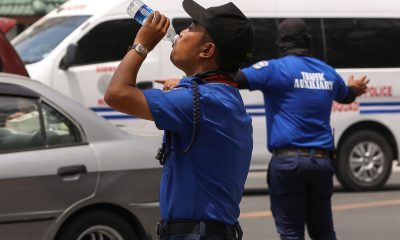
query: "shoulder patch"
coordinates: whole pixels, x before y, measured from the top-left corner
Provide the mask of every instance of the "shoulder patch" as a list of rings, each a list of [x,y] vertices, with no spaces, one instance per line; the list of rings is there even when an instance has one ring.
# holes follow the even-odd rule
[[[268,61],[262,61],[255,63],[253,66],[253,68],[258,70],[262,68],[266,67],[270,64],[269,63]]]

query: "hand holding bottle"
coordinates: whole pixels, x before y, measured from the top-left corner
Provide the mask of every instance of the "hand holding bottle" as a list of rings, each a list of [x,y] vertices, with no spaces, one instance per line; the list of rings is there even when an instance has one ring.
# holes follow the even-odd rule
[[[133,0],[129,5],[126,12],[140,24],[143,25],[143,24],[150,14],[155,12],[151,9],[151,8],[139,0]],[[163,40],[167,40],[173,42],[177,37],[177,35],[172,25],[170,25],[163,39]]]
[[[157,11],[151,14],[150,14],[137,34],[134,43],[137,44],[142,44],[149,52],[162,40],[166,33],[170,25],[169,19]]]

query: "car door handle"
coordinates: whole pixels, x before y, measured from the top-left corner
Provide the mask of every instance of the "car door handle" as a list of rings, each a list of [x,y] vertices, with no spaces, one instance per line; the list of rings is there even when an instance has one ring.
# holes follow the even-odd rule
[[[70,165],[72,166],[67,166],[58,168],[57,173],[59,175],[62,177],[70,176],[72,175],[76,175],[80,174],[87,173],[87,170],[85,165]]]

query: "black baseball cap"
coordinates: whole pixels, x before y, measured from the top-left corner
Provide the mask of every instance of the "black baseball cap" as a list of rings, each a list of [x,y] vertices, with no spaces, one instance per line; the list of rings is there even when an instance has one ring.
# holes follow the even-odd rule
[[[254,29],[250,20],[231,2],[220,6],[212,7],[206,9],[194,1],[192,0],[183,0],[183,8],[196,22],[205,27],[215,42],[222,56],[233,63],[238,68],[241,66],[249,63],[253,55],[254,47]]]

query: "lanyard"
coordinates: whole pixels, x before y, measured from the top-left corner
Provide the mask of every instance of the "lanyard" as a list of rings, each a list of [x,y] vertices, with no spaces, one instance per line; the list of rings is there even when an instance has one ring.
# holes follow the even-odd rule
[[[192,137],[190,142],[182,154],[187,154],[194,144],[198,134],[198,130],[200,125],[200,92],[197,81],[194,78],[191,82],[193,91],[193,124]],[[227,73],[219,71],[207,71],[209,72],[202,73],[194,76],[200,78],[205,83],[219,83],[226,84],[233,87],[237,88],[237,83],[234,81],[232,76]],[[160,165],[164,165],[171,151],[172,132],[168,131],[165,131],[165,141],[159,149],[156,158],[160,163]]]

